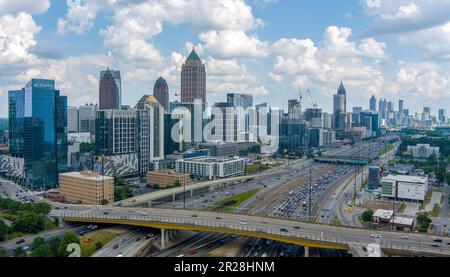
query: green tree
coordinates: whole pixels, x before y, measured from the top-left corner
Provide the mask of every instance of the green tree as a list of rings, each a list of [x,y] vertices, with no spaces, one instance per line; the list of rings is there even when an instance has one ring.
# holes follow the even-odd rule
[[[68,232],[67,234],[66,232],[61,242],[58,253],[59,255],[57,256],[66,257],[71,253],[66,252],[68,251],[66,250],[68,245],[73,243],[80,244],[80,240],[78,236],[74,233],[72,232]]]
[[[115,188],[114,193],[114,197],[115,201],[121,201],[128,198],[132,197],[132,190],[128,187],[122,187],[118,188]]]
[[[0,247],[0,257],[6,257],[7,255],[6,250]]]
[[[362,214],[361,219],[365,222],[371,222],[372,220],[372,219],[374,212],[373,210],[368,210],[366,211]]]
[[[108,205],[109,203],[109,201],[105,199],[102,199],[100,203],[102,205]]]
[[[13,222],[12,226],[15,231],[17,231],[29,233],[36,233],[43,230],[45,226],[44,222],[45,218],[41,215],[34,214],[29,212],[21,212],[18,216]]]
[[[181,182],[178,180],[177,180],[174,182],[174,186],[175,188],[180,187],[182,186]]]
[[[53,237],[48,241],[48,245],[50,246],[51,251],[53,254],[53,256],[60,256],[59,250],[61,243],[61,239],[57,237]]]
[[[27,255],[25,251],[20,247],[19,247],[15,249],[14,252],[14,257],[26,257]]]
[[[38,247],[38,248],[33,250],[31,254],[32,257],[54,257],[55,255],[52,251],[51,246],[47,244],[44,244]]]
[[[420,232],[426,233],[428,230],[432,221],[430,217],[428,215],[424,214],[421,214],[417,216],[417,222],[418,222],[420,226],[419,231]]]
[[[10,231],[10,229],[3,220],[0,219],[0,241],[1,241],[5,240],[7,235]]]
[[[32,251],[34,251],[41,247],[45,245],[46,243],[44,239],[45,238],[40,237],[36,237],[33,241],[32,247]]]
[[[39,203],[34,204],[33,208],[33,212],[38,213],[36,214],[40,214],[47,215],[51,210],[51,206],[48,204],[43,202],[39,202]]]
[[[99,241],[98,240],[95,244],[95,248],[96,250],[100,250],[103,246],[103,243]]]

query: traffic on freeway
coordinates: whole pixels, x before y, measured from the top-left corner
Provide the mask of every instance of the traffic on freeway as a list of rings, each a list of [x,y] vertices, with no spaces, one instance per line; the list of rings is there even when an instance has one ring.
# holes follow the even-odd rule
[[[379,243],[382,248],[393,250],[436,252],[450,254],[450,247],[443,240],[440,247],[436,247],[436,241],[442,239],[439,237],[416,234],[410,234],[407,240],[403,239],[404,233],[388,232],[379,232],[374,234],[373,231],[355,228],[329,226],[295,221],[236,214],[220,214],[220,221],[217,213],[198,211],[166,209],[149,209],[116,208],[112,209],[87,209],[81,213],[80,210],[66,211],[52,210],[52,216],[59,216],[68,221],[72,220],[82,222],[109,222],[138,225],[165,224],[171,228],[204,228],[204,230],[234,233],[238,232],[250,236],[270,236],[275,240],[291,240],[300,244],[315,245],[327,245],[327,247],[345,247],[349,245],[366,246],[372,243]]]

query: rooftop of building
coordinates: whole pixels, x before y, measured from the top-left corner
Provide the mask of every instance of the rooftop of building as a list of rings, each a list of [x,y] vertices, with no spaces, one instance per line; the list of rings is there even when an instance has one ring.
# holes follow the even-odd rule
[[[416,183],[424,184],[425,183],[428,181],[428,177],[420,176],[399,175],[394,174],[391,174],[383,178],[383,180],[389,180],[401,182]]]
[[[391,223],[408,226],[410,226],[414,224],[414,217],[410,217],[402,215],[397,215],[397,214],[391,219]]]
[[[376,217],[384,219],[391,219],[393,215],[393,211],[392,210],[388,210],[378,209],[378,211],[377,209],[373,215],[373,217]]]
[[[196,162],[209,163],[220,162],[224,162],[240,160],[242,159],[239,157],[193,157],[195,158],[181,159],[179,160],[182,161],[189,161]]]
[[[61,178],[63,176],[68,177],[84,179],[88,180],[92,180],[96,181],[98,180],[113,179],[113,177],[103,176],[96,172],[84,171],[80,172],[76,172],[62,173],[60,175]]]
[[[177,172],[173,170],[158,170],[156,171],[151,171],[147,173],[150,174],[162,174],[178,176],[184,176],[189,174],[181,173]]]

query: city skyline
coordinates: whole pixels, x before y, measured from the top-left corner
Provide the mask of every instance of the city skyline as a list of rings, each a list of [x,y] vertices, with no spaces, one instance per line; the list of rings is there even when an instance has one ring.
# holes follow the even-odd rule
[[[123,72],[123,104],[130,105],[151,92],[156,79],[161,76],[167,80],[172,100],[180,91],[180,76],[181,66],[194,45],[205,64],[207,73],[207,100],[210,105],[225,98],[227,93],[249,93],[254,95],[255,103],[268,102],[273,106],[286,107],[287,100],[297,98],[299,86],[304,92],[309,87],[321,109],[332,111],[331,99],[339,82],[344,80],[348,95],[347,107],[360,106],[366,108],[368,100],[374,93],[378,99],[387,98],[396,103],[399,99],[406,99],[405,106],[419,112],[422,104],[437,109],[448,109],[447,104],[449,76],[448,59],[449,48],[447,39],[449,16],[438,11],[449,9],[450,1],[432,1],[433,5],[425,5],[425,1],[381,1],[381,7],[368,6],[366,1],[351,1],[347,3],[336,3],[328,1],[316,1],[312,3],[295,3],[284,1],[229,1],[227,6],[214,0],[203,1],[194,9],[188,5],[169,1],[142,1],[138,4],[109,2],[100,8],[101,0],[83,0],[80,6],[69,6],[63,1],[41,1],[32,4],[19,1],[17,5],[5,7],[0,14],[0,24],[8,35],[2,41],[5,48],[0,73],[0,99],[7,100],[7,91],[22,85],[31,77],[55,79],[63,94],[69,96],[69,105],[74,106],[94,102],[98,99],[98,73],[108,67]],[[0,116],[7,116],[6,101],[0,101]],[[313,106],[306,98],[302,106]],[[321,13],[320,19],[310,16]],[[128,35],[129,41],[119,38]],[[323,9],[322,5],[328,5],[331,9]],[[153,11],[149,17],[147,11]]]

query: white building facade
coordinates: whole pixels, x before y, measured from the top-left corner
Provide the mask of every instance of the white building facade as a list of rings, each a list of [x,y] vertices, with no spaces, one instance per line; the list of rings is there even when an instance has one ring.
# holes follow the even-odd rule
[[[428,177],[411,176],[401,175],[389,175],[389,176],[382,178],[382,196],[388,198],[395,198],[398,200],[424,201],[428,190],[428,184],[429,182]]]

